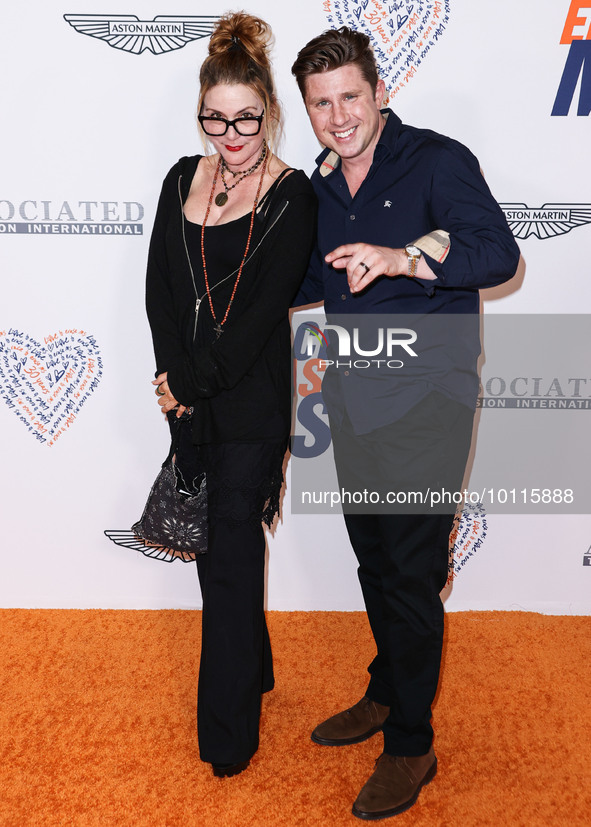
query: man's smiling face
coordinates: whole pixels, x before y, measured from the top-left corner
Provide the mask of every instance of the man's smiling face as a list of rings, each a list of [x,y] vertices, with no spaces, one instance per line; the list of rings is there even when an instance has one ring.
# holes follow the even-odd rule
[[[383,126],[383,119],[380,113],[380,107],[385,91],[385,84],[380,78],[374,93],[368,81],[364,79],[360,69],[356,64],[348,64],[337,69],[309,75],[306,79],[305,103],[315,135],[323,145],[337,152],[343,161],[366,161],[370,163]]]

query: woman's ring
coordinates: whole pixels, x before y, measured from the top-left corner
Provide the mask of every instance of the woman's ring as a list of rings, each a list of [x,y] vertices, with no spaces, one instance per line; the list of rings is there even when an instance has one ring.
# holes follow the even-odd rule
[[[156,394],[159,396],[163,396],[165,395],[165,391],[160,391],[161,385],[158,385],[156,389]]]
[[[370,268],[364,262],[360,262],[360,266],[364,268],[365,269],[365,273],[369,272]]]

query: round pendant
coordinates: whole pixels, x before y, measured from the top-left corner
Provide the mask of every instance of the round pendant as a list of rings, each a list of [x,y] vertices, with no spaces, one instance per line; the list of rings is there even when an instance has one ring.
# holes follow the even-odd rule
[[[227,202],[228,201],[228,197],[227,193],[225,191],[218,193],[217,196],[216,195],[215,200],[216,205],[220,207],[224,206]]]

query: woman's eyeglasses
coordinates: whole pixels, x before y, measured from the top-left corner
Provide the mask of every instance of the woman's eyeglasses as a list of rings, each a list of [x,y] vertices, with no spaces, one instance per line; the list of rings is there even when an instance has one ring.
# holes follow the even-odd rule
[[[259,134],[264,116],[264,112],[260,115],[244,115],[233,120],[228,120],[222,117],[210,117],[199,115],[198,120],[205,134],[212,136],[224,136],[231,125],[239,135],[246,136],[250,136]]]

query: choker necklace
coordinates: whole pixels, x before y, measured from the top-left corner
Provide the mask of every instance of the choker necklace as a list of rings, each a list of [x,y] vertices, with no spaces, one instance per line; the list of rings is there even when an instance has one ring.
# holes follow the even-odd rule
[[[267,145],[264,139],[261,153],[257,161],[251,167],[244,171],[238,171],[234,172],[230,170],[220,152],[220,162],[222,163],[217,165],[220,170],[222,183],[224,187],[224,191],[219,193],[215,198],[215,202],[217,206],[222,207],[227,203],[229,191],[239,184],[245,178],[254,172],[260,165],[267,156]],[[241,176],[229,187],[225,179],[225,171],[230,172],[234,179],[238,176]]]
[[[216,339],[221,335],[236,293],[237,288],[250,247],[256,210],[258,204],[267,166],[267,153],[265,144],[263,152],[255,168],[262,162],[262,168],[257,191],[251,212],[249,232],[244,253],[238,271],[232,293],[223,318],[219,322],[214,310],[208,278],[206,263],[204,244],[205,227],[210,213],[217,181],[218,175],[223,168],[223,160],[221,154],[217,165],[209,200],[201,230],[201,252],[206,291],[212,316],[215,323]]]

